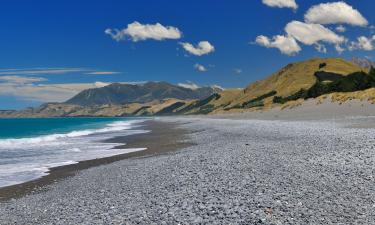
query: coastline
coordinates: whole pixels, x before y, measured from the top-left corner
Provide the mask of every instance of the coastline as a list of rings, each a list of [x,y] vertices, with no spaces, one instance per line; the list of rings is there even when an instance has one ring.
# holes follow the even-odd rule
[[[153,120],[148,120],[139,124],[152,132],[140,134],[121,136],[116,137],[106,140],[106,142],[115,142],[120,144],[116,148],[147,148],[144,150],[108,157],[77,162],[79,163],[50,168],[47,175],[34,180],[19,184],[0,188],[0,202],[23,197],[23,196],[43,191],[43,188],[49,185],[68,177],[73,176],[80,171],[90,168],[108,164],[118,161],[126,159],[144,157],[160,154],[165,154],[191,145],[190,143],[184,142],[180,142],[188,132],[187,130],[177,127],[177,123],[169,122],[160,122]]]
[[[368,196],[373,196],[375,153],[373,149],[374,128],[370,129],[356,128],[363,124],[373,123],[373,118],[360,119],[342,118],[338,121],[321,119],[304,121],[278,120],[260,120],[244,119],[234,116],[230,118],[195,117],[162,117],[151,123],[160,124],[158,135],[147,139],[156,150],[159,141],[161,146],[152,158],[146,155],[83,170],[75,175],[43,188],[41,192],[0,203],[0,220],[8,224],[159,224],[161,220],[166,224],[256,224],[374,224],[375,218],[373,212],[375,201]],[[159,154],[161,149],[175,150],[176,140],[167,144],[166,136],[178,133],[173,127],[178,124],[178,129],[186,130],[187,138],[183,139],[195,144],[170,154]],[[352,128],[353,121],[358,125]]]

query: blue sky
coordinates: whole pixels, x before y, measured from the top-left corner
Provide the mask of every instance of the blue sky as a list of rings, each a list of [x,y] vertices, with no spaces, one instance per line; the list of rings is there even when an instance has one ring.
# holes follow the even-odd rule
[[[346,0],[344,4],[355,11],[357,18],[353,18],[353,12],[344,7],[344,15],[339,18],[328,18],[324,15],[315,15],[325,10],[318,9],[312,12],[308,21],[305,17],[310,8],[323,3],[323,9],[332,10],[339,6],[338,1],[306,0],[194,0],[185,1],[157,0],[152,1],[146,0],[128,1],[124,0],[90,1],[43,1],[9,0],[3,1],[0,10],[1,39],[0,44],[0,109],[17,109],[51,101],[62,101],[85,88],[104,86],[111,82],[167,81],[173,83],[193,83],[201,86],[217,84],[225,88],[243,87],[256,80],[261,79],[288,63],[308,59],[312,57],[340,57],[349,59],[355,57],[375,59],[373,47],[375,18],[374,10],[375,2],[371,0]],[[304,37],[316,36],[315,33],[301,36],[299,26],[292,32],[287,32],[284,28],[293,21],[298,21],[308,26],[315,24],[310,32],[329,30],[332,33],[318,34],[314,41]],[[168,32],[159,36],[152,32],[158,22]],[[141,34],[127,28],[129,24],[134,25],[137,20]],[[337,44],[345,50],[341,53],[336,51]],[[345,27],[345,33],[337,30],[339,25]],[[295,1],[296,7],[289,4]],[[120,34],[116,33],[114,29],[118,29]],[[359,37],[367,38],[359,41]],[[201,46],[197,46],[200,42],[204,42]],[[111,32],[104,33],[109,28]]]

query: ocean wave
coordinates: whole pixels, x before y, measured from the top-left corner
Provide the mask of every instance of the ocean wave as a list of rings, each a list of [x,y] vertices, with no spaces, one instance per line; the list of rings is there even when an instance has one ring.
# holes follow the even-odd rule
[[[121,135],[130,135],[150,132],[139,128],[139,123],[145,120],[134,120],[110,122],[102,125],[102,127],[95,129],[75,130],[67,133],[53,134],[27,138],[11,139],[0,139],[0,156],[0,173],[0,187],[8,186],[25,182],[39,178],[48,174],[51,168],[78,163],[81,161],[107,157],[137,151],[145,150],[145,148],[113,148],[121,143],[111,143],[103,141]]]
[[[45,135],[34,137],[26,138],[4,139],[0,140],[0,149],[13,149],[33,145],[58,144],[57,140],[58,141],[62,140],[66,140],[70,138],[77,138],[96,134],[116,132],[127,130],[134,128],[135,126],[134,124],[142,122],[144,120],[133,120],[129,121],[121,121],[113,122],[108,124],[103,128],[72,131],[68,133],[56,134]]]

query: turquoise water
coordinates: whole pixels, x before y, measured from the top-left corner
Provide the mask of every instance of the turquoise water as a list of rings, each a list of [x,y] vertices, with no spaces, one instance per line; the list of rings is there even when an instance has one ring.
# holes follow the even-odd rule
[[[37,119],[0,119],[0,187],[8,186],[25,182],[35,179],[48,174],[49,168],[76,163],[80,161],[106,157],[136,151],[144,149],[117,149],[113,147],[124,144],[125,143],[109,143],[107,140],[117,136],[122,136],[133,135],[147,132],[137,125],[146,119],[116,118],[39,118]]]
[[[110,122],[121,121],[127,120],[129,119],[119,118],[38,118],[28,119],[21,118],[17,119],[0,119],[0,139],[11,138],[20,138],[33,137],[57,133],[67,133],[76,130],[93,129],[97,129]]]

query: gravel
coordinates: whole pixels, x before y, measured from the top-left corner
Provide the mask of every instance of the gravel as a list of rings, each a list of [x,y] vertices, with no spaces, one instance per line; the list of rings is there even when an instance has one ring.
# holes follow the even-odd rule
[[[195,118],[164,118],[160,120],[184,122],[183,127],[195,131],[190,135],[191,141],[197,144],[172,154],[143,158],[125,160],[81,171],[76,175],[46,187],[44,191],[5,203],[0,203],[0,224],[227,224],[344,224],[375,224],[375,133],[373,128],[363,129],[346,127],[333,121],[276,121],[242,120]]]

